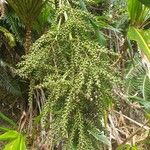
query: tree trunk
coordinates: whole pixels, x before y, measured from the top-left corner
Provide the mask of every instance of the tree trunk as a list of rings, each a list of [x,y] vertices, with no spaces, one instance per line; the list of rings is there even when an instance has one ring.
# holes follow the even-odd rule
[[[24,46],[25,50],[25,54],[28,54],[30,50],[30,46],[32,45],[32,32],[31,27],[27,27],[26,30],[25,41]]]

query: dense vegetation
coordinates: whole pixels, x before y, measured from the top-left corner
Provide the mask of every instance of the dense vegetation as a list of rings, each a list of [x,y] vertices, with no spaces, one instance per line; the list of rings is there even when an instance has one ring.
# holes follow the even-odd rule
[[[145,0],[55,0],[0,0],[0,10],[1,14],[0,25],[0,103],[0,142],[0,149],[9,150],[110,150],[150,150],[150,143],[149,126],[150,112],[150,53],[150,2]]]

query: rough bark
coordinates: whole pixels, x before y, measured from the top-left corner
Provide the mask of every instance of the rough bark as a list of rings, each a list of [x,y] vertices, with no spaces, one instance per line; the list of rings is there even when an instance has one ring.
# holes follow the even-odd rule
[[[28,54],[30,50],[30,46],[32,45],[32,32],[31,27],[27,27],[26,30],[25,41],[24,46],[25,50],[25,54]]]

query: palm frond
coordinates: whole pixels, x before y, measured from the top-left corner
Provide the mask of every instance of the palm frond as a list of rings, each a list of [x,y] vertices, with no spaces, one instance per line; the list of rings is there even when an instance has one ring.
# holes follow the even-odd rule
[[[2,26],[8,26],[8,27],[11,33],[12,32],[14,35],[16,40],[20,42],[21,43],[23,43],[23,38],[24,34],[23,36],[25,30],[25,26],[22,24],[20,19],[19,18],[11,8],[8,8],[6,14],[5,13],[5,18],[3,20]]]
[[[126,94],[128,98],[134,101],[138,102],[144,107],[146,111],[149,111],[150,105],[150,80],[148,74],[147,76],[147,72],[145,68],[139,59],[136,59],[135,61],[134,59],[135,65],[131,66],[131,67],[127,75],[126,76],[126,84],[125,82],[126,90]]]
[[[14,9],[16,13],[21,19],[26,26],[30,27],[32,26],[34,21],[36,20],[40,13],[42,9],[42,8],[46,1],[40,0],[20,0],[22,1],[18,0],[8,0],[8,4]]]
[[[17,79],[16,80],[13,74],[13,69],[6,63],[1,60],[0,61],[0,87],[4,88],[8,92],[14,95],[21,96],[21,92]]]

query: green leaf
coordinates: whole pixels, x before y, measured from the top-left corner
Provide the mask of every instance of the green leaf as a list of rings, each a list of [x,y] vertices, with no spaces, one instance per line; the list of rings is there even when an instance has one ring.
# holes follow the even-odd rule
[[[94,136],[96,140],[100,141],[106,145],[110,146],[111,144],[107,137],[105,136],[103,132],[98,132],[100,131],[95,132],[91,131],[88,130],[89,134],[93,135]]]
[[[14,148],[11,150],[26,150],[25,141],[24,137],[22,137],[24,136],[20,134],[13,144],[12,147]]]
[[[148,7],[150,7],[150,0],[137,0],[139,1],[143,4]]]
[[[150,12],[149,8],[148,8],[137,0],[128,0],[128,11],[130,19],[130,24],[138,27],[141,27],[149,17],[149,10]]]
[[[6,132],[11,130],[11,129],[0,126],[0,131],[2,131]]]
[[[1,112],[0,113],[0,118],[2,119],[11,125],[16,126],[16,123],[5,115]]]
[[[139,149],[135,146],[131,146],[127,144],[128,145],[121,145],[116,149],[119,150],[137,150]]]
[[[6,38],[10,47],[14,47],[16,44],[14,35],[9,32],[8,30],[3,27],[0,26],[0,32],[2,32]]]
[[[89,17],[87,17],[92,26],[94,30],[98,41],[100,45],[105,46],[106,46],[106,38],[104,36],[103,32],[101,32],[99,27],[94,20]],[[82,10],[88,12],[88,11],[85,4],[83,0],[80,0],[80,6]]]
[[[15,77],[16,73],[15,72],[15,68],[14,68],[9,64],[5,62],[1,59],[0,60],[0,86],[3,88],[8,92],[19,97],[23,96],[22,95],[18,79],[16,78]]]
[[[104,36],[103,32],[101,32],[98,26],[93,20],[89,18],[91,24],[94,30],[95,30],[96,36],[100,45],[105,46],[106,46],[106,38]]]
[[[87,11],[88,11],[85,4],[83,0],[79,0],[79,3],[82,10]]]
[[[11,143],[6,144],[4,150],[13,150],[13,146],[16,142],[18,140],[14,140],[10,142]]]
[[[0,141],[13,140],[17,138],[18,137],[18,133],[19,132],[13,130],[9,131],[1,135],[0,136]]]
[[[142,30],[132,27],[130,27],[128,31],[128,35],[129,39],[133,40],[137,42],[140,49],[147,57],[150,61],[150,43],[149,39],[150,35],[150,30],[145,30],[147,31]]]
[[[4,150],[26,150],[26,148],[25,139],[23,135],[19,134],[18,134],[17,138],[5,145],[5,146]]]
[[[52,23],[52,19],[55,13],[55,11],[53,7],[50,5],[49,4],[45,5],[42,9],[42,11],[38,17],[35,21],[33,25],[33,28],[39,33],[41,34],[46,30],[44,29],[50,26],[50,23]]]
[[[22,135],[20,147],[21,147],[21,150],[26,150],[26,145],[25,141],[26,141],[24,136]]]
[[[141,15],[142,9],[142,4],[136,0],[128,0],[128,8],[129,16],[132,22],[137,21],[138,17]]]
[[[22,1],[18,0],[7,0],[7,1],[9,5],[10,6],[14,9],[17,15],[27,27],[31,27],[32,26],[34,22],[38,17],[41,12],[43,6],[44,6],[47,1],[48,0],[42,1],[44,0],[20,0]]]
[[[118,147],[117,150],[130,150],[130,145],[122,145]]]

